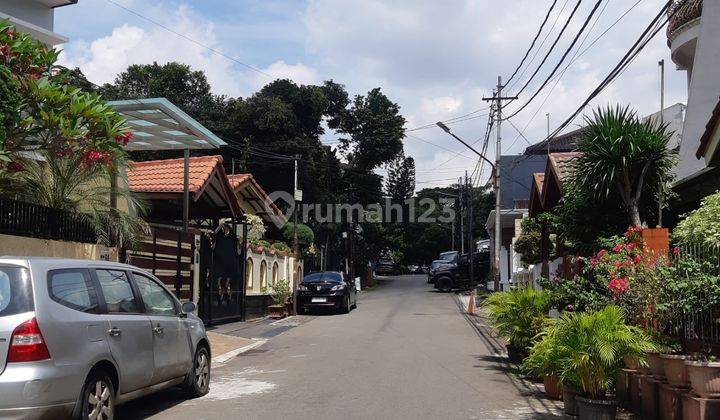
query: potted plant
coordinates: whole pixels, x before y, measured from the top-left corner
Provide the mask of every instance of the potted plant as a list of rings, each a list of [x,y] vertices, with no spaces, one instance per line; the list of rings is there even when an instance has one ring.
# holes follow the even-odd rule
[[[555,342],[554,329],[551,321],[549,321],[549,325],[543,330],[538,341],[531,348],[528,356],[523,362],[522,367],[525,372],[542,377],[546,395],[551,398],[559,400],[563,400],[563,386],[559,377],[562,367],[560,364],[560,359]]]
[[[685,364],[687,368],[688,378],[693,391],[702,398],[720,398],[720,362],[714,357],[704,357],[698,360],[685,360]]]
[[[577,414],[579,419],[615,419],[617,402],[611,395],[613,382],[624,365],[623,357],[629,355],[641,359],[645,348],[654,348],[649,337],[641,328],[625,324],[625,311],[615,305],[610,305],[597,312],[565,314],[556,321],[554,334],[560,366],[562,366],[561,379],[566,386],[576,388],[579,392],[575,399],[577,403]]]
[[[484,300],[483,307],[487,309],[488,316],[491,324],[507,342],[508,357],[512,363],[520,363],[527,355],[530,348],[545,325],[548,319],[547,314],[551,305],[550,297],[546,292],[528,288],[519,288],[508,291],[494,293]]]
[[[292,291],[288,282],[285,278],[281,278],[276,284],[269,288],[264,288],[262,293],[269,293],[274,303],[274,304],[267,307],[268,316],[272,318],[283,318],[288,315],[287,302],[292,295]]]

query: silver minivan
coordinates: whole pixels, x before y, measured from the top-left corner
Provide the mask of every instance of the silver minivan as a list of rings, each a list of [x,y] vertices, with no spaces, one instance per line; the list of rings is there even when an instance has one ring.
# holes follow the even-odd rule
[[[129,265],[99,261],[44,258],[2,257],[0,261],[0,418],[56,418],[70,415],[75,418],[90,419],[113,419],[116,405],[161,389],[179,385],[189,398],[205,395],[209,390],[211,351],[202,321],[192,313],[196,308],[193,302],[180,303],[157,278],[142,270]]]

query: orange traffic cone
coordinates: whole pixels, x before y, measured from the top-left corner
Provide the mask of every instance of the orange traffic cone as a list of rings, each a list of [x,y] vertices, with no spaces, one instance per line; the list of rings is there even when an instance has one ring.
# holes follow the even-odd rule
[[[473,293],[469,295],[469,300],[467,309],[467,313],[470,314],[475,314],[476,307],[475,302],[475,297],[474,293]]]

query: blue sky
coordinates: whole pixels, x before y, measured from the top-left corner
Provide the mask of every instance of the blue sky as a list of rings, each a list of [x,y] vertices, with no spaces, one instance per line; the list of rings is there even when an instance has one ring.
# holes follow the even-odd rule
[[[521,59],[550,4],[551,0],[396,0],[225,1],[221,0],[113,0],[194,40],[276,77],[289,77],[299,83],[317,83],[331,78],[346,85],[351,94],[363,93],[377,86],[400,104],[409,129],[486,108],[481,98],[490,93],[498,74],[509,75]],[[55,30],[71,38],[62,59],[65,64],[78,66],[96,83],[112,81],[116,74],[132,63],[182,61],[206,72],[216,94],[248,96],[271,79],[165,30],[105,0],[80,0],[77,5],[57,9]],[[615,64],[663,4],[663,0],[642,0],[612,29],[573,63],[543,103],[545,92],[512,121],[530,142],[540,141],[545,132],[545,113],[551,113],[551,126],[565,119]],[[597,99],[594,104],[618,103],[631,105],[644,115],[655,111],[659,105],[657,60],[666,59],[666,104],[686,101],[685,73],[674,70],[663,30],[622,76]],[[437,127],[409,131],[404,150],[416,158],[418,187],[441,185],[475,167],[474,157]],[[628,0],[605,0],[592,22],[583,49],[636,2]],[[483,136],[487,119],[482,110],[472,115],[478,117],[452,125],[454,132],[472,142]],[[528,143],[507,123],[503,131],[503,154],[521,153]],[[547,25],[559,20],[543,48],[547,49],[576,1],[560,0]],[[566,35],[526,93],[532,93],[571,41]],[[574,35],[595,2],[584,2],[567,31]],[[508,110],[521,104],[526,95]]]

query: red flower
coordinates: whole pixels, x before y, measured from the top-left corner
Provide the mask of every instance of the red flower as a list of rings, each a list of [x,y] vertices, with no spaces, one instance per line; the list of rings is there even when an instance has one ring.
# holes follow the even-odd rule
[[[628,286],[628,280],[626,276],[621,278],[616,278],[611,280],[608,285],[608,288],[611,289],[616,296],[623,293],[627,290]]]
[[[626,245],[626,249],[629,251],[632,251],[635,246],[635,244],[634,243],[630,243]]]
[[[602,258],[606,253],[607,251],[604,249],[602,249],[598,252],[597,257],[598,259]]]
[[[133,132],[128,132],[115,136],[116,141],[118,141],[122,146],[126,146],[131,140],[133,136]]]
[[[676,246],[672,250],[673,255],[679,255],[680,251],[680,248]]]
[[[596,258],[592,257],[590,259],[591,266],[594,267],[598,264],[598,260]]]
[[[621,268],[623,264],[621,261],[616,261],[615,263],[615,267],[617,268]]]
[[[639,264],[642,260],[642,257],[640,255],[636,255],[633,260],[633,261],[635,264]]]
[[[624,265],[628,267],[632,265],[632,261],[630,260],[626,260],[624,264]]]
[[[616,253],[622,252],[621,251],[624,249],[625,245],[624,243],[621,243],[617,245],[613,248],[613,251]]]
[[[106,164],[110,163],[110,158],[109,153],[92,150],[85,152],[82,158],[82,163],[87,166],[91,166],[97,163],[101,163]]]

